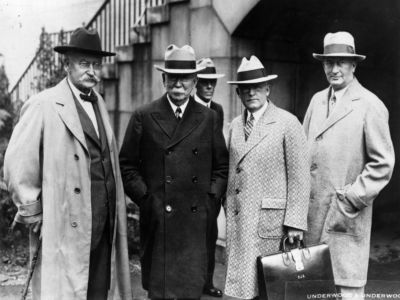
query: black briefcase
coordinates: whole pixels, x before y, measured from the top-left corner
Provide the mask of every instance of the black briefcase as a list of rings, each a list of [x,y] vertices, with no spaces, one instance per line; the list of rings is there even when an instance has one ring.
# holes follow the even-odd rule
[[[259,293],[260,299],[269,300],[290,300],[317,299],[323,295],[329,295],[330,299],[336,299],[336,292],[329,249],[327,244],[323,244],[306,247],[303,242],[293,249],[286,248],[286,237],[282,240],[283,250],[278,253],[266,256],[259,256],[257,259],[258,279]]]

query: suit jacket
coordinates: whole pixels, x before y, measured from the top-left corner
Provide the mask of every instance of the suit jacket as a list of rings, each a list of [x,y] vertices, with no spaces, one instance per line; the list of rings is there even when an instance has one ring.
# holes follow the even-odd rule
[[[229,151],[230,155],[226,213],[227,221],[227,271],[225,293],[230,296],[248,299],[258,296],[257,282],[256,261],[257,256],[270,254],[278,251],[281,238],[285,231],[285,226],[306,230],[309,195],[309,170],[305,136],[302,128],[297,118],[288,112],[276,107],[273,103],[269,101],[267,109],[255,125],[247,141],[244,136],[245,113],[233,120],[229,132]]]
[[[228,154],[222,133],[218,126],[215,112],[190,99],[181,121],[177,122],[166,96],[160,98],[134,112],[128,126],[120,154],[121,169],[126,193],[140,206],[142,280],[144,288],[148,290],[150,298],[200,298],[205,281],[207,258],[206,239],[209,210],[226,190],[228,162]]]
[[[43,238],[40,258],[36,267],[32,284],[34,299],[86,299],[87,295],[92,227],[90,162],[89,151],[72,93],[65,78],[56,86],[42,92],[28,100],[23,106],[20,119],[14,130],[6,152],[4,166],[5,179],[14,202],[18,208],[16,220],[26,224],[32,223],[43,218],[42,234]],[[130,287],[129,263],[128,256],[125,200],[117,155],[117,149],[104,101],[99,94],[98,105],[106,133],[116,190],[116,209],[111,264],[111,289],[108,299],[130,299],[132,295]],[[31,235],[31,242],[37,241],[37,235]]]
[[[221,129],[222,130],[223,130],[224,118],[223,106],[218,103],[213,101],[211,101],[210,106],[210,108],[214,110],[217,114],[218,118],[218,124]]]
[[[330,246],[333,268],[336,284],[346,286],[362,286],[366,283],[369,253],[372,211],[372,204],[378,194],[391,178],[394,162],[394,153],[388,125],[388,111],[382,102],[372,93],[363,87],[355,78],[351,83],[340,101],[336,104],[333,112],[326,118],[329,88],[315,94],[312,98],[304,120],[304,124],[311,156],[311,182],[310,209],[308,221],[309,229],[307,237],[308,243],[327,242]]]

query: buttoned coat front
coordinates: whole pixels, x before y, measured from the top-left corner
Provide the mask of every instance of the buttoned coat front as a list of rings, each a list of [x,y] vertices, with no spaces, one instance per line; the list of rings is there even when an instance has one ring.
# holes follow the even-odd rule
[[[92,217],[91,206],[91,193],[90,158],[81,124],[70,87],[65,79],[55,87],[44,91],[28,100],[22,108],[20,119],[14,130],[5,155],[4,174],[11,195],[18,208],[16,220],[26,224],[32,223],[43,217],[41,254],[33,278],[33,291],[34,299],[50,300],[57,299],[86,299],[88,286]],[[98,95],[98,105],[106,133],[116,187],[116,212],[111,261],[111,284],[108,299],[132,299],[130,284],[126,220],[126,206],[118,160],[118,152],[103,99]],[[36,241],[38,236],[32,234],[31,239]]]
[[[309,169],[305,135],[300,123],[297,118],[288,112],[276,107],[273,103],[269,101],[267,109],[255,125],[247,141],[244,136],[245,114],[234,119],[229,130],[229,142],[228,146],[230,155],[226,213],[227,217],[227,269],[225,293],[230,296],[245,299],[250,299],[258,296],[256,264],[257,256],[270,254],[278,251],[282,235],[286,232],[285,226],[306,230],[309,195]]]
[[[304,120],[304,128],[307,136],[311,159],[311,182],[310,207],[308,223],[307,243],[314,243],[324,242],[329,243],[336,285],[359,287],[364,286],[366,282],[369,255],[372,211],[373,201],[381,190],[390,180],[394,164],[394,153],[388,125],[388,111],[382,102],[372,93],[363,87],[358,81],[354,79],[327,119],[327,104],[329,97],[329,88],[315,94],[311,101]]]
[[[133,114],[127,129],[120,155],[121,168],[125,189],[129,197],[139,205],[140,210],[142,282],[150,298],[200,298],[205,282],[207,271],[207,252],[206,243],[211,206],[215,206],[226,189],[228,166],[228,155],[224,139],[215,112],[198,103],[190,96],[181,121],[177,122],[166,95],[136,110]]]

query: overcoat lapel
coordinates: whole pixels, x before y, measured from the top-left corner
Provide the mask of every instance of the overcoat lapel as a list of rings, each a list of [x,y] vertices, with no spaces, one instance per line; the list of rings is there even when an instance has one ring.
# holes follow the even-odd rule
[[[55,101],[57,105],[56,104],[56,109],[60,117],[65,125],[80,143],[88,154],[88,148],[85,139],[84,134],[80,120],[70,87],[69,86],[65,78],[57,87],[57,93]]]
[[[194,130],[195,130],[204,119],[204,116],[201,110],[197,108],[202,104],[196,104],[195,100],[191,97],[190,97],[182,119],[178,124],[169,143],[168,142],[167,148],[173,147],[175,145],[185,138]]]
[[[246,142],[244,140],[244,125],[246,121],[246,115],[244,112],[242,115],[242,121],[240,125],[240,138],[244,141],[239,141],[244,143],[244,147],[241,147],[242,153],[239,154],[239,158],[238,163],[255,147],[265,138],[267,137],[270,131],[271,126],[270,125],[276,122],[275,114],[276,108],[274,104],[270,100],[266,110],[258,121],[253,128],[251,133]]]
[[[352,105],[352,101],[358,100],[359,96],[355,92],[355,87],[359,82],[354,78],[352,82],[344,94],[342,98],[335,106],[333,113],[326,119],[318,133],[316,137],[322,134],[336,123],[338,122],[348,115],[353,109]],[[320,105],[325,107],[325,112],[328,99],[328,95],[326,95],[326,102],[321,100]],[[325,102],[325,105],[321,104]]]
[[[169,103],[166,94],[160,99],[160,101],[158,107],[158,108],[155,112],[151,113],[152,117],[166,135],[170,138],[172,137],[176,127],[177,123],[175,119],[175,116]]]

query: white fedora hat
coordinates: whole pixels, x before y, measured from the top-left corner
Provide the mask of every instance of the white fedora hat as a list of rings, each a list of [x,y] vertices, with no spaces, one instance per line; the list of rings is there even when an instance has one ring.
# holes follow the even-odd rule
[[[363,55],[356,54],[355,49],[355,45],[353,36],[347,32],[341,31],[339,32],[326,34],[324,41],[324,54],[319,54],[313,53],[313,57],[319,60],[323,60],[329,58],[335,57],[352,58],[356,60],[361,61],[367,57]]]
[[[264,67],[256,56],[252,55],[249,60],[245,57],[243,58],[239,67],[237,71],[237,81],[228,81],[227,84],[248,84],[266,82],[274,79],[278,77],[278,76],[274,74],[268,76]]]
[[[190,74],[200,72],[203,68],[196,67],[196,61],[194,49],[190,45],[185,45],[180,48],[173,44],[172,44],[167,47],[165,54],[165,58],[164,67],[156,65],[153,66],[158,70],[166,73],[177,74]]]
[[[198,67],[202,67],[205,68],[198,73],[197,72],[197,77],[201,79],[217,79],[225,76],[224,74],[220,74],[216,73],[216,69],[213,61],[209,58],[203,58],[197,61],[197,65]]]

